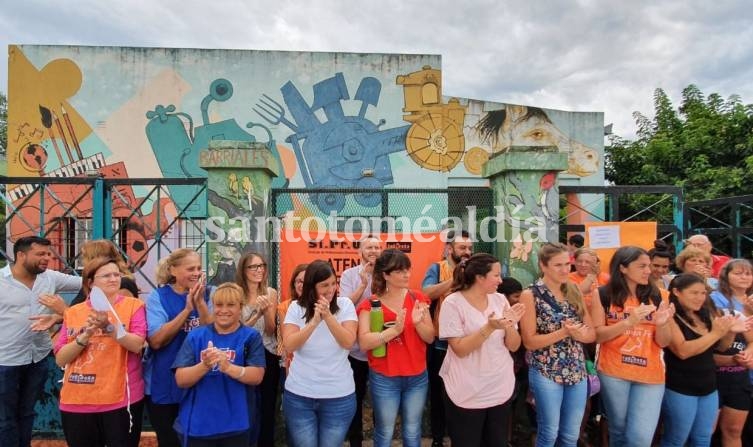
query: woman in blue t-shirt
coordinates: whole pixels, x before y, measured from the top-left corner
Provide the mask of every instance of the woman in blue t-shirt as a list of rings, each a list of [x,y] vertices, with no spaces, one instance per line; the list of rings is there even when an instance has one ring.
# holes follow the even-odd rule
[[[258,428],[255,400],[255,385],[259,384],[264,376],[265,360],[262,339],[257,330],[241,324],[241,309],[245,300],[242,288],[234,283],[224,283],[218,287],[212,298],[214,323],[200,327],[188,334],[173,363],[177,386],[187,390],[180,402],[176,428],[184,438],[184,447],[197,447],[211,445],[221,445],[225,447],[246,447],[254,443],[250,438],[251,432]]]
[[[190,249],[182,248],[173,251],[170,255],[160,261],[157,269],[156,280],[160,286],[152,291],[146,299],[147,322],[148,328],[147,339],[149,346],[146,357],[144,377],[147,408],[152,425],[156,433],[160,447],[180,447],[180,443],[173,427],[178,411],[178,404],[184,392],[177,387],[171,368],[178,352],[189,332],[212,321],[208,299],[209,292],[205,289],[201,261],[198,253]]]

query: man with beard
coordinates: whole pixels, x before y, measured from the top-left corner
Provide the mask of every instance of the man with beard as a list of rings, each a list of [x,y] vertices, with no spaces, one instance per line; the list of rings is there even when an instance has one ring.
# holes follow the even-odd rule
[[[62,317],[54,314],[40,302],[40,296],[62,292],[77,293],[82,284],[80,277],[68,275],[47,269],[51,256],[50,241],[41,237],[31,236],[18,239],[13,248],[15,263],[0,270],[0,359],[0,444],[4,447],[26,447],[30,445],[34,416],[34,406],[48,376],[48,364],[46,359],[52,348],[51,339],[47,332],[54,322],[59,321]]]
[[[445,259],[438,263],[432,264],[426,273],[422,285],[423,291],[432,301],[430,309],[434,323],[436,333],[439,333],[438,328],[439,314],[442,302],[446,296],[450,294],[454,269],[459,263],[470,258],[472,254],[473,243],[467,231],[449,230],[446,235]],[[439,374],[439,370],[444,360],[447,349],[447,342],[437,338],[427,352],[428,357],[427,361],[430,386],[430,413],[431,431],[433,440],[432,447],[442,447],[445,434],[445,419],[443,398],[444,392],[444,384]]]
[[[356,307],[364,300],[372,296],[371,287],[373,270],[376,259],[381,255],[382,249],[381,239],[370,235],[361,240],[359,251],[361,258],[361,263],[357,266],[348,269],[343,272],[340,279],[340,296],[349,297]],[[349,359],[354,375],[357,402],[355,415],[349,429],[348,436],[350,447],[362,446],[363,437],[362,405],[365,394],[368,377],[368,363],[366,353],[360,350],[356,342],[350,353]]]

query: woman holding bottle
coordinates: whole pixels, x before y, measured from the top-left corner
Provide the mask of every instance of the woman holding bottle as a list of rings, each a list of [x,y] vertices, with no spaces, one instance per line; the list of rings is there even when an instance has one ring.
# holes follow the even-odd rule
[[[368,353],[369,381],[375,418],[374,437],[374,447],[387,447],[391,445],[397,412],[401,414],[403,447],[419,447],[421,443],[421,422],[428,389],[428,378],[426,370],[426,344],[434,341],[434,330],[428,310],[430,300],[419,291],[409,289],[411,261],[401,250],[387,249],[375,261],[372,284],[373,298],[362,302],[357,309],[359,317],[359,346]],[[370,318],[375,300],[379,306],[385,326],[377,330],[371,329]],[[379,355],[374,349],[385,348]]]

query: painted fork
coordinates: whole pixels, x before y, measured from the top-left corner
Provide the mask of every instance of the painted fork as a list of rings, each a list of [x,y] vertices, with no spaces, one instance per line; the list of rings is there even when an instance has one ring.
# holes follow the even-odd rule
[[[276,125],[281,123],[285,125],[295,132],[297,132],[297,126],[285,117],[285,111],[282,105],[266,94],[263,94],[263,96],[259,101],[252,109],[263,119],[272,125]]]

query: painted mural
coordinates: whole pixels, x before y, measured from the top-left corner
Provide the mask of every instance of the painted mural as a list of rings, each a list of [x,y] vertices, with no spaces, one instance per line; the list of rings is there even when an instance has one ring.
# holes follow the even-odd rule
[[[515,146],[553,146],[568,154],[568,171],[558,177],[563,184],[603,185],[603,117],[602,113],[570,112],[444,96],[440,55],[367,54],[20,45],[9,47],[9,116],[8,175],[73,177],[96,173],[109,177],[138,178],[161,177],[195,178],[207,176],[199,162],[199,153],[215,139],[266,143],[279,176],[273,179],[271,187],[340,188],[402,188],[488,185],[481,175],[483,163],[492,155]],[[210,187],[209,210],[195,198],[195,188],[169,187],[169,198],[159,203],[140,187],[124,187],[113,216],[128,219],[130,239],[149,247],[157,233],[181,231],[178,226],[165,227],[171,216],[201,217],[216,209],[228,214],[246,211],[253,183],[242,175]],[[354,215],[379,206],[379,194],[332,192],[288,203],[289,210],[301,215],[326,215],[332,211]],[[23,204],[30,216],[42,207],[54,215],[54,201],[27,200],[32,191],[22,184],[9,190],[15,205]],[[86,198],[77,203],[72,191],[54,191],[82,216],[91,210]],[[221,259],[236,258],[247,247],[229,244]],[[39,228],[12,228],[13,237]],[[141,264],[151,261],[148,254],[134,255]],[[67,208],[58,206],[61,217]]]

